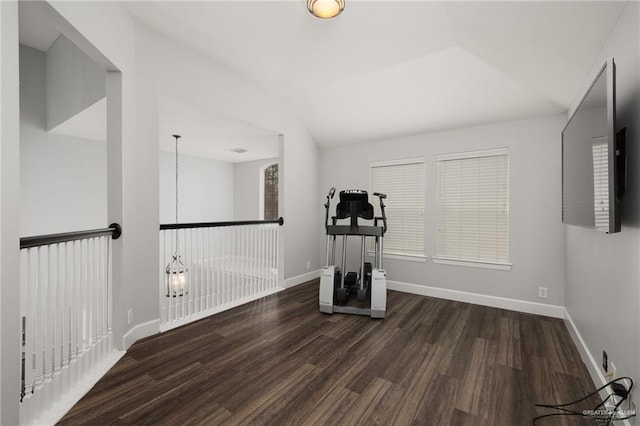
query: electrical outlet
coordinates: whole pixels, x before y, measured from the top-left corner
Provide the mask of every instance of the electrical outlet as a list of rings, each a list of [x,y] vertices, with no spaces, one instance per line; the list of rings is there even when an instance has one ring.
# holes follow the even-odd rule
[[[127,324],[131,324],[133,321],[133,314],[132,309],[129,309],[127,312]]]
[[[306,269],[309,270],[311,266],[311,262],[309,261],[307,261],[306,264]]]
[[[540,298],[547,298],[548,296],[548,289],[545,287],[539,287],[538,296]]]
[[[606,351],[603,350],[602,359],[602,367],[605,373],[608,372],[608,356],[606,352]]]

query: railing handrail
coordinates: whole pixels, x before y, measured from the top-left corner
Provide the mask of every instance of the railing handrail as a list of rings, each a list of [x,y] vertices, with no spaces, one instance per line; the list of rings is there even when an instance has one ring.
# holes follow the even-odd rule
[[[159,230],[189,229],[194,228],[224,227],[233,226],[253,225],[268,224],[277,224],[281,226],[284,224],[284,219],[281,217],[275,220],[259,220],[237,221],[209,222],[186,223],[172,224],[160,224]]]
[[[113,239],[118,239],[122,233],[122,229],[120,225],[116,223],[112,223],[108,228],[104,228],[89,230],[68,232],[64,233],[52,234],[20,238],[20,249],[56,244],[64,242],[79,240],[102,236],[107,235],[111,235]]]

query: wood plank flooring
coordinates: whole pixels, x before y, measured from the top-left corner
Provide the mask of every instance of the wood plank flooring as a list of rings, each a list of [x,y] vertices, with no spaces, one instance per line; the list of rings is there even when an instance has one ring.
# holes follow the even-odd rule
[[[301,425],[311,424],[440,425],[531,425],[534,416],[548,412],[533,406],[537,403],[560,403],[577,399],[595,388],[562,320],[389,291],[387,313],[385,320],[349,315],[330,315],[318,313],[318,284],[316,280],[235,309],[135,343],[119,363],[59,422],[63,425],[82,424],[98,425],[111,424],[196,425],[238,424]],[[592,424],[581,417],[558,417],[540,420],[536,425],[571,425]],[[590,409],[600,401],[592,400],[575,409]]]

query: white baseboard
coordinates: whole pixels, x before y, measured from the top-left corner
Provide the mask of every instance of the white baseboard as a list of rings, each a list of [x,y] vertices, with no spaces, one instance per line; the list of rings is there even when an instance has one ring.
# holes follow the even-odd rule
[[[321,273],[321,270],[316,270],[304,274],[289,278],[284,280],[284,288],[290,288],[306,282],[320,277]]]
[[[596,360],[581,335],[576,325],[573,321],[569,313],[565,307],[565,315],[564,320],[570,335],[582,358],[593,381],[596,388],[598,388],[605,385],[608,381],[601,372],[600,365]],[[600,392],[600,397],[604,400],[611,392],[612,394],[610,387],[601,391]],[[626,426],[631,426],[630,420],[623,420],[622,423]]]
[[[136,325],[126,333],[123,337],[123,347],[125,351],[134,343],[138,340],[152,335],[160,333],[160,320],[158,319]]]
[[[480,294],[461,291],[407,283],[392,281],[387,281],[387,289],[394,290],[414,294],[481,305],[486,306],[551,317],[563,319],[566,311],[563,306],[552,305],[494,296]]]
[[[58,423],[71,408],[81,400],[93,387],[127,352],[114,350],[101,361],[93,368],[78,382],[66,392],[60,396],[59,400],[52,405],[44,414],[33,422],[33,424],[44,425],[54,425]]]
[[[573,341],[577,348],[586,366],[593,381],[598,387],[603,385],[607,382],[600,370],[599,364],[592,355],[571,317],[565,307],[565,322]]]
[[[277,287],[266,291],[228,303],[201,312],[175,321],[171,321],[170,323],[160,324],[160,332],[165,332],[188,324],[211,316],[237,307],[254,301],[259,299],[279,292],[285,289],[282,287]]]

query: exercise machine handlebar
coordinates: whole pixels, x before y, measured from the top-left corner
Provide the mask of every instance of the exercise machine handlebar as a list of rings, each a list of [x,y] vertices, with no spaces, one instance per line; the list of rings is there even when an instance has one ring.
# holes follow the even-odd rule
[[[330,201],[334,196],[336,191],[335,187],[332,187],[329,191],[328,195],[326,196],[327,200],[324,206],[326,211],[325,218],[325,228],[329,227],[328,226],[329,215]]]
[[[375,219],[379,219],[382,220],[383,224],[383,234],[386,233],[387,229],[387,223],[385,211],[385,205],[383,200],[387,198],[386,194],[376,192],[373,195],[378,197],[379,199],[381,212],[382,216]]]

